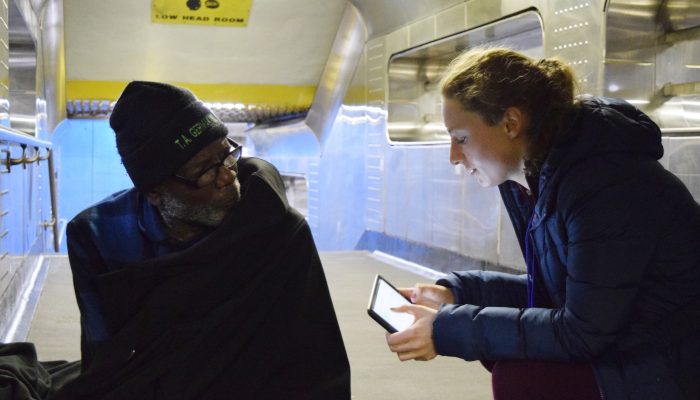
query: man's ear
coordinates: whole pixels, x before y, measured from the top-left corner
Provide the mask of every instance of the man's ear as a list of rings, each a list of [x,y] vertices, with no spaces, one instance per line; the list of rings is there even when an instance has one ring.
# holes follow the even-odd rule
[[[159,193],[153,190],[150,190],[146,195],[147,200],[151,205],[155,207],[159,207],[161,203],[161,197]]]
[[[505,131],[507,135],[510,139],[514,139],[522,135],[525,129],[526,120],[526,116],[519,108],[515,107],[508,107],[504,113],[503,119]]]

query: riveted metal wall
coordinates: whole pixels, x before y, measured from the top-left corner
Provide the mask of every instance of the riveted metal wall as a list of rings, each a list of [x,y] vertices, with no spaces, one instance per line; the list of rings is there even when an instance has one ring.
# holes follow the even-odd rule
[[[8,7],[7,3],[0,3],[0,125],[5,126],[9,126],[9,30]]]
[[[418,2],[407,10],[403,3],[350,0],[361,12],[366,28],[366,39],[359,64],[327,139],[306,165],[309,181],[308,218],[321,250],[345,250],[354,248],[381,250],[442,269],[485,268],[524,270],[522,253],[496,188],[484,189],[449,163],[449,144],[436,135],[396,140],[388,134],[398,124],[437,125],[441,123],[439,96],[431,92],[431,83],[417,80],[412,84],[392,80],[431,75],[440,71],[410,64],[418,56],[433,56],[441,43],[456,44],[455,51],[469,47],[471,42],[498,43],[499,23],[523,23],[517,16],[534,15],[539,28],[524,33],[525,40],[539,42],[528,50],[533,57],[560,57],[574,69],[581,93],[623,97],[647,111],[666,131],[664,142],[667,154],[661,162],[686,183],[695,197],[700,199],[698,139],[691,136],[698,114],[691,84],[698,81],[698,47],[693,38],[697,7],[681,0],[640,2],[629,0],[489,0]],[[659,47],[658,38],[671,31],[672,43]],[[683,77],[678,77],[678,59],[688,66]],[[287,160],[279,164],[286,168],[291,165]],[[668,93],[655,103],[665,89]],[[467,39],[457,40],[463,33]]]
[[[53,250],[51,239],[57,238],[57,218],[53,211],[51,172],[49,152],[52,148],[50,140],[54,128],[65,116],[63,85],[62,0],[7,0],[0,3],[2,20],[0,26],[0,148],[2,157],[0,167],[0,341],[24,340],[28,326],[20,317],[27,315],[31,318],[30,294],[43,273],[42,262],[44,254]]]
[[[568,0],[514,1],[473,0],[465,2],[445,2],[423,14],[416,12],[395,13],[387,22],[389,30],[377,16],[386,12],[386,3],[355,1],[369,27],[363,60],[350,88],[364,87],[364,104],[356,102],[358,97],[346,98],[344,105],[365,106],[367,123],[361,149],[353,147],[353,151],[365,151],[364,162],[346,160],[341,166],[324,161],[325,154],[337,154],[337,150],[330,147],[341,143],[333,140],[321,150],[323,154],[314,169],[314,195],[318,198],[308,213],[313,221],[321,248],[333,249],[333,236],[342,234],[338,228],[347,225],[349,220],[362,216],[365,231],[392,239],[389,249],[413,259],[420,259],[421,255],[398,248],[401,241],[407,247],[414,246],[424,253],[426,248],[442,250],[430,254],[449,258],[456,254],[481,261],[486,265],[521,270],[525,267],[514,232],[495,189],[483,189],[448,162],[449,150],[447,143],[399,143],[389,140],[388,133],[396,111],[389,107],[392,97],[389,70],[393,57],[426,46],[428,54],[432,44],[463,32],[469,32],[523,13],[535,13],[541,20],[541,44],[536,53],[544,57],[558,57],[568,62],[576,73],[581,93],[608,94],[611,68],[622,64],[610,56],[617,54],[622,59],[656,41],[646,36],[630,42],[628,37],[618,37],[616,30],[631,20],[629,15],[620,16],[616,1],[606,7],[605,0]],[[694,154],[693,137],[666,137],[664,141],[668,154],[662,162],[686,182],[696,197],[700,196],[695,180],[699,169]],[[322,202],[326,188],[322,183],[324,174],[340,179],[347,171],[360,169],[365,172],[364,187],[346,191],[347,201]],[[655,24],[658,6],[647,16],[639,13],[640,4],[636,2],[638,22],[632,25],[640,32],[645,32],[643,24]],[[420,115],[422,122],[439,122],[439,103],[430,115]],[[337,221],[338,209],[363,208],[361,215],[345,212],[345,220]],[[650,94],[652,90],[634,82],[628,89]],[[676,24],[686,29],[694,24],[686,18]],[[677,50],[693,58],[696,52],[688,48]],[[445,266],[445,262],[433,259],[427,263]],[[335,130],[330,135],[346,135],[347,131]],[[623,92],[623,97],[633,101],[635,97]],[[415,102],[427,102],[417,96]],[[668,60],[668,69],[675,65]],[[692,111],[683,118],[694,116]],[[663,118],[656,118],[663,125]]]
[[[661,161],[664,166],[678,176],[688,187],[696,199],[700,201],[700,2],[679,0],[637,2],[630,0],[612,0],[609,5],[606,14],[606,26],[603,94],[628,99],[652,117],[663,129],[665,154]]]

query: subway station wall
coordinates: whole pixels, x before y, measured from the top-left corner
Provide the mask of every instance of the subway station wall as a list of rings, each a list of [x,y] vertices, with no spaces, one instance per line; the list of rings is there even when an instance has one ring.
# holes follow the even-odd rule
[[[496,189],[483,189],[448,162],[448,143],[419,144],[413,143],[390,143],[387,135],[389,87],[387,68],[392,56],[490,21],[487,16],[501,13],[497,2],[471,1],[456,6],[368,40],[365,45],[364,54],[331,132],[317,158],[311,157],[306,161],[309,184],[309,220],[320,250],[342,250],[366,246],[362,239],[369,233],[391,242],[396,254],[406,255],[408,259],[417,260],[422,257],[404,249],[413,246],[418,252],[432,251],[436,254],[461,255],[484,262],[488,268],[499,267],[522,271],[524,264],[520,248]],[[580,8],[574,0],[555,3],[533,2],[552,23],[544,24],[545,36],[551,36],[543,55],[579,56],[583,51],[559,44],[568,41],[585,44],[591,55],[584,62],[574,59],[583,92],[599,94],[603,79],[596,67],[600,62],[600,18],[597,13],[604,2],[596,1]],[[696,199],[700,199],[700,136],[686,134],[682,137],[664,137],[665,156],[659,161],[683,181]],[[588,30],[567,30],[565,34],[555,31],[560,24],[582,26]],[[460,269],[465,267],[458,262],[447,268]],[[575,10],[561,17],[562,9]],[[520,10],[510,1],[510,9]],[[359,235],[361,241],[351,245]]]
[[[106,119],[89,120],[85,119],[67,119],[57,126],[53,139],[57,157],[56,169],[58,193],[58,213],[62,227],[82,210],[119,190],[133,186],[120,160],[116,147],[115,135]],[[66,252],[65,235],[62,235],[61,250]]]
[[[465,175],[463,169],[448,164],[448,143],[418,144],[390,143],[387,134],[388,116],[387,67],[392,56],[497,19],[507,3],[510,11],[523,11],[512,2],[472,0],[452,7],[367,41],[350,89],[321,148],[313,133],[302,123],[253,130],[249,133],[254,154],[273,162],[283,175],[306,177],[308,185],[308,220],[320,250],[347,250],[366,247],[366,236],[379,237],[393,244],[396,254],[412,254],[403,251],[409,247],[444,255],[460,255],[489,264],[517,270],[524,270],[521,252],[510,222],[495,188],[483,189]],[[664,137],[666,153],[661,162],[684,182],[696,198],[700,200],[700,137],[687,135],[683,137]],[[544,24],[544,34],[559,41],[584,42],[571,35],[584,35],[595,56],[576,65],[585,92],[597,93],[603,79],[597,71],[600,60],[600,37],[589,34],[600,31],[600,21],[592,18],[585,31],[567,30],[567,34],[555,31],[557,24]],[[117,159],[105,163],[121,174],[87,178],[72,184],[85,193],[60,215],[65,218],[117,189],[116,184],[105,190],[98,187],[109,180],[124,178],[130,186]],[[603,1],[594,1],[585,7],[578,7],[573,0],[556,2],[532,1],[542,12],[558,24],[581,25],[580,19],[595,16]],[[116,158],[112,134],[105,121],[75,122],[73,141],[82,138],[85,142],[70,150],[70,155],[93,146],[105,147]],[[550,44],[544,55],[551,56],[553,48],[565,56],[582,52],[560,44]],[[69,162],[61,169],[80,168],[86,172],[92,170],[78,161]],[[64,195],[70,184],[61,184],[61,202],[69,202]],[[561,9],[576,9],[561,18]],[[450,268],[459,269],[464,267],[457,261]],[[91,163],[103,163],[93,154]],[[89,131],[95,139],[84,139]],[[94,176],[101,173],[99,164]],[[98,138],[103,129],[108,133]]]

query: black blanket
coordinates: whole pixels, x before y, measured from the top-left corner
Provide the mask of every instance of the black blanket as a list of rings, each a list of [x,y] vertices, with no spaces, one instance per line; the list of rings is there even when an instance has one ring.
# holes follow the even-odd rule
[[[47,398],[66,383],[80,374],[80,362],[53,361],[45,362],[38,361],[34,344],[25,342],[0,344],[0,400],[39,400]]]
[[[248,177],[243,188],[243,200],[216,231],[187,250],[100,276],[98,280],[98,290],[113,337],[98,349],[88,369],[76,380],[66,385],[53,399],[350,399],[349,365],[320,260],[305,219],[287,204],[281,179],[273,168],[246,163],[253,171],[240,170],[240,175]]]

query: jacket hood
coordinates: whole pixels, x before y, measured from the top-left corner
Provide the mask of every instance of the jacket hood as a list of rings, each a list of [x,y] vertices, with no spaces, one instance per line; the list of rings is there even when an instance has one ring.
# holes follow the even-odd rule
[[[542,167],[539,178],[539,196],[536,207],[536,214],[545,215],[555,206],[556,190],[552,190],[569,171],[580,164],[603,157],[613,158],[631,155],[652,158],[657,161],[663,154],[660,129],[651,119],[631,104],[619,99],[586,96],[579,98],[579,109],[572,122],[569,134],[566,134],[567,140],[551,150]]]

